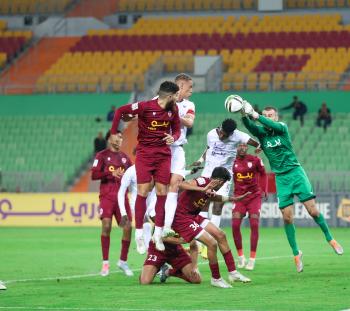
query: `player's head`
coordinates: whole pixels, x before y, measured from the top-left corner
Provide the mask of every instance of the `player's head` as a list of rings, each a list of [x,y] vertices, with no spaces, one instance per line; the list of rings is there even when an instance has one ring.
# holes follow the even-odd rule
[[[159,99],[165,102],[165,109],[168,110],[172,110],[176,103],[178,98],[179,87],[176,83],[169,81],[164,81],[160,86],[158,93],[159,97]]]
[[[231,119],[225,119],[222,123],[220,128],[219,129],[218,133],[219,137],[220,140],[224,140],[228,138],[234,131],[237,127],[237,124],[235,120]]]
[[[179,89],[179,96],[178,100],[181,101],[184,99],[188,99],[192,94],[193,90],[193,82],[192,77],[184,73],[179,73],[175,78],[175,83],[178,85]]]
[[[262,115],[274,121],[278,121],[279,117],[278,115],[278,111],[275,107],[269,106],[268,106],[264,108],[262,112]]]
[[[230,180],[231,178],[231,176],[229,172],[226,168],[222,167],[215,167],[213,171],[211,177],[212,180],[218,180],[219,182],[217,186],[213,189],[216,190],[220,189],[225,182]]]
[[[244,157],[247,153],[248,149],[248,145],[243,143],[239,143],[241,144],[238,144],[237,149],[237,155],[240,157]]]
[[[105,138],[109,145],[109,148],[113,151],[119,151],[120,148],[122,144],[123,138],[122,134],[119,130],[115,135],[111,135],[110,131],[108,131]]]

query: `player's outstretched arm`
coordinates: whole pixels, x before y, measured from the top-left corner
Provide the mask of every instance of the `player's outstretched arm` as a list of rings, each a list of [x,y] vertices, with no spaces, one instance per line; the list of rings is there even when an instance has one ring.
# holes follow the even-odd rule
[[[231,197],[219,195],[216,194],[211,197],[210,196],[210,201],[219,202],[237,202],[242,200],[252,192],[250,192],[249,191],[239,196],[231,196]]]
[[[254,121],[250,120],[248,116],[245,114],[243,115],[242,116],[242,122],[249,132],[253,135],[257,137],[259,137],[262,133],[262,128],[255,123]]]
[[[117,133],[120,121],[123,117],[123,116],[132,115],[137,115],[139,111],[139,103],[135,103],[133,104],[129,104],[122,106],[117,109],[116,109],[113,120],[111,130],[111,134],[113,135]]]
[[[196,166],[200,166],[206,159],[206,153],[209,148],[208,145],[206,148],[199,159],[191,164],[190,167]]]
[[[259,117],[257,119],[260,123],[273,130],[277,133],[282,133],[286,132],[287,129],[285,124],[280,122],[274,121],[261,115],[259,115]]]

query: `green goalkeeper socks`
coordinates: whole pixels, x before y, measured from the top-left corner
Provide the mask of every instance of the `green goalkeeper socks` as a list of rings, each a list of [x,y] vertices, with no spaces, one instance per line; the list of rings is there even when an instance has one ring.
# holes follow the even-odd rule
[[[319,226],[323,232],[328,242],[332,240],[333,238],[329,230],[329,228],[325,219],[322,213],[320,213],[318,217],[312,217]]]
[[[299,254],[299,250],[297,245],[295,233],[295,228],[294,224],[285,224],[284,226],[288,241],[295,257],[297,255]]]

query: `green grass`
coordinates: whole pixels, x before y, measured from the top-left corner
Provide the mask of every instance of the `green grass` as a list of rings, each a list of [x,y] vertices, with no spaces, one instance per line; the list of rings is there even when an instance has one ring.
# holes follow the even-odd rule
[[[111,241],[111,261],[113,274],[105,278],[95,275],[87,277],[88,274],[98,274],[101,265],[99,238],[100,232],[98,228],[0,228],[0,279],[7,281],[8,291],[0,291],[0,310],[122,310],[294,310],[340,310],[350,308],[350,254],[349,229],[333,229],[333,233],[346,250],[344,256],[336,256],[324,240],[320,231],[316,228],[297,229],[298,244],[304,253],[304,273],[296,274],[290,250],[282,228],[261,229],[256,270],[251,272],[242,271],[253,280],[250,284],[235,283],[232,289],[218,289],[210,286],[210,275],[207,262],[200,260],[200,269],[204,282],[199,285],[192,285],[175,278],[168,279],[167,284],[159,284],[157,278],[151,286],[139,286],[138,275],[145,256],[137,255],[133,242],[129,257],[130,266],[135,270],[135,277],[127,278],[114,267],[119,255],[120,230],[114,230]],[[249,230],[243,229],[243,237],[246,244],[249,239]],[[221,262],[221,270],[223,277],[227,276],[225,265]],[[227,230],[231,245],[233,245],[230,231]],[[67,280],[63,276],[78,276]],[[246,257],[249,245],[245,244]]]

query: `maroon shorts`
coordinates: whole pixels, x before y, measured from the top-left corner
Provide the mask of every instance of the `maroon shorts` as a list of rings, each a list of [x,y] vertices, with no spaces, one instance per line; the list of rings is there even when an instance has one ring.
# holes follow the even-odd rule
[[[138,184],[147,183],[151,182],[153,180],[156,182],[166,185],[168,185],[170,181],[171,163],[171,151],[166,149],[160,150],[153,147],[151,148],[147,147],[139,146],[137,150],[136,158],[135,163],[137,179]]]
[[[143,265],[150,265],[155,266],[159,270],[161,266],[165,264],[165,263],[169,263],[175,270],[180,270],[187,265],[192,263],[191,259],[187,252],[183,248],[181,245],[177,245],[166,243],[164,243],[165,247],[165,251],[158,251],[155,246],[154,242],[150,242],[148,250],[146,259]]]
[[[203,229],[200,225],[207,219],[199,215],[194,215],[176,214],[172,225],[173,230],[179,234],[186,242],[191,242],[199,233],[203,231]]]
[[[232,213],[237,212],[238,212],[243,215],[246,215],[246,213],[251,214],[260,214],[261,205],[262,201],[260,192],[255,194],[249,195],[248,197],[241,201],[237,202],[233,205]]]
[[[108,218],[112,219],[113,217],[114,216],[119,226],[119,224],[121,219],[121,215],[117,200],[115,201],[105,198],[101,198],[100,196],[100,217],[101,221],[104,218]],[[129,221],[132,221],[132,216],[130,206],[127,199],[125,201],[125,207],[126,211]]]

